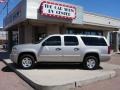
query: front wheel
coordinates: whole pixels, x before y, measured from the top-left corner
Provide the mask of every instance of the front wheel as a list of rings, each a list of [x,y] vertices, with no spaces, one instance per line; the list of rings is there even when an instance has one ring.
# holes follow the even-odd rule
[[[99,61],[97,57],[93,56],[86,56],[83,62],[83,64],[84,68],[90,70],[94,70],[98,68],[99,66]]]
[[[21,68],[25,69],[29,69],[33,68],[34,64],[35,64],[35,60],[33,56],[31,55],[25,54],[20,57],[20,61],[19,64]]]

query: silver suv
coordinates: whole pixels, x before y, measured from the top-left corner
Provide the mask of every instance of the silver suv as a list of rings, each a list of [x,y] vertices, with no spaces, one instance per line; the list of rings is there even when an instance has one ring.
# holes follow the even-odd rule
[[[82,62],[82,66],[83,65],[85,69],[89,69],[90,70],[98,68],[98,65],[99,67],[101,61],[108,61],[110,58],[110,48],[108,43],[104,36],[83,35],[68,35],[54,34],[56,35],[51,35],[47,37],[42,40],[37,44],[29,44],[17,45],[12,48],[12,51],[10,55],[12,61],[16,63],[21,66],[21,67],[25,69],[29,69],[33,67],[37,62],[74,62],[78,63]]]

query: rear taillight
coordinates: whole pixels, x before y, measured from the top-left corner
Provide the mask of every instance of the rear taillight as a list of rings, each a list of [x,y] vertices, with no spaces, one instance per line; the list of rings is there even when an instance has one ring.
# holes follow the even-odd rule
[[[111,52],[111,48],[112,47],[108,46],[108,54],[112,53]]]

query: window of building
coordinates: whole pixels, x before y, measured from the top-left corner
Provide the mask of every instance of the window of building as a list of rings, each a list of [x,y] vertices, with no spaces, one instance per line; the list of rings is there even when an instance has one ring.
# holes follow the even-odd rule
[[[118,48],[120,52],[120,33],[116,33],[118,34],[118,43],[117,41],[118,44]],[[112,42],[111,44],[113,44]],[[116,36],[117,38],[117,35]]]
[[[78,41],[77,37],[73,36],[65,36],[64,38],[65,46],[74,46],[78,45]]]
[[[101,31],[96,30],[92,30],[80,29],[69,28],[66,30],[66,34],[75,34],[88,35],[96,35],[103,36],[103,32]]]
[[[107,44],[104,39],[104,38],[91,37],[81,37],[85,45],[92,46],[107,46]]]
[[[18,38],[19,32],[17,31],[13,31],[12,42],[13,46],[16,45],[20,44],[19,43]]]

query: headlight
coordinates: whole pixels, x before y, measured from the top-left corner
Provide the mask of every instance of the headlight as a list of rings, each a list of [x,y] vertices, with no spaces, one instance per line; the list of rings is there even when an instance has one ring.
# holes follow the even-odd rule
[[[12,48],[12,52],[14,52],[18,50],[16,49],[18,48],[14,47]]]

